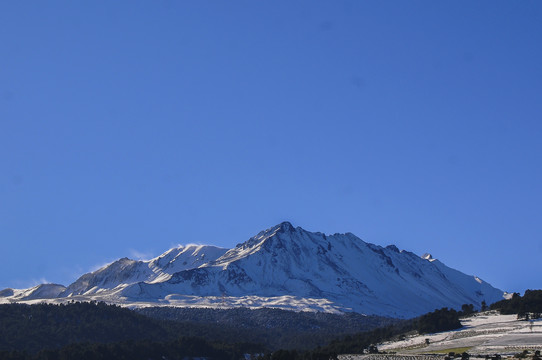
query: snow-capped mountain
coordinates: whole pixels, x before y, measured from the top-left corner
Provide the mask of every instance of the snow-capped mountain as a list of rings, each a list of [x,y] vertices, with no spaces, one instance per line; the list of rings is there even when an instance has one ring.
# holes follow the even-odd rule
[[[428,254],[421,257],[393,246],[383,247],[367,243],[350,233],[329,235],[309,232],[285,222],[261,232],[230,250],[209,246],[191,246],[175,248],[150,261],[136,261],[124,258],[94,272],[84,275],[58,294],[57,300],[70,299],[95,299],[137,306],[154,305],[193,306],[268,306],[292,308],[297,310],[348,311],[397,317],[411,317],[444,307],[460,308],[462,304],[471,303],[478,307],[484,299],[488,304],[503,298],[504,293],[474,276],[469,276],[448,267]]]
[[[172,275],[180,271],[195,268],[207,263],[215,260],[225,254],[228,249],[205,245],[187,245],[170,249],[161,255],[148,261],[138,261],[125,258],[120,259],[93,272],[84,275],[66,288],[60,295],[64,297],[76,295],[89,295],[106,292],[112,290],[125,287],[133,283],[142,282],[152,283],[166,281],[170,279]]]
[[[5,289],[0,292],[0,299],[4,298],[12,301],[13,302],[38,299],[54,299],[59,297],[60,295],[66,288],[65,286],[57,284],[42,284],[26,289],[18,290],[20,289]]]

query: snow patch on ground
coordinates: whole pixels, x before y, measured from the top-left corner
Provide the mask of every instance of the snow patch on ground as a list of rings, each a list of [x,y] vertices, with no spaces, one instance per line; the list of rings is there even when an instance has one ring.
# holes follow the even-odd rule
[[[241,296],[237,297],[229,296],[197,296],[191,295],[171,294],[160,300],[140,300],[134,301],[130,299],[119,297],[113,297],[107,293],[103,295],[95,293],[90,296],[86,295],[77,295],[64,298],[44,299],[33,299],[17,300],[16,303],[33,304],[47,303],[56,304],[65,304],[73,301],[77,302],[102,301],[106,303],[114,304],[132,309],[148,307],[164,306],[225,309],[243,307],[252,309],[267,308],[273,308],[294,311],[323,312],[337,314],[341,314],[352,309],[337,305],[327,299],[321,298],[306,298],[294,296],[258,297],[260,296]],[[0,304],[16,302],[8,298],[0,298]]]
[[[458,348],[469,348],[469,354],[481,354],[519,352],[526,349],[533,350],[542,350],[542,320],[529,321],[517,320],[517,315],[502,315],[492,312],[484,312],[469,318],[462,320],[463,329],[439,333],[412,336],[400,341],[383,343],[378,346],[379,350],[410,354],[419,354]],[[428,346],[426,340],[430,341]]]

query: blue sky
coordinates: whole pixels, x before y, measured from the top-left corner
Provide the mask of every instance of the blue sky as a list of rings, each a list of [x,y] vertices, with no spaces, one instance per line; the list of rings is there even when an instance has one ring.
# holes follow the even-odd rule
[[[156,256],[176,244],[201,243],[231,247],[284,220],[306,229],[328,233],[351,232],[368,242],[384,245],[393,244],[421,255],[428,251],[448,265],[482,278],[507,292],[541,288],[540,265],[542,251],[542,2],[533,1],[387,1],[91,1],[5,1],[0,4],[0,287],[25,287],[44,281],[68,284],[84,273],[119,257]]]

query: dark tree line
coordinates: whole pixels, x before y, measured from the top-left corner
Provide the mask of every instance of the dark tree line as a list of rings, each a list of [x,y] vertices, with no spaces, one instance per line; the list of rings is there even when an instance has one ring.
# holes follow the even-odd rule
[[[15,304],[0,305],[0,350],[9,351],[16,350],[34,353],[45,348],[57,349],[73,343],[99,343],[104,344],[132,340],[167,341],[176,339],[181,336],[202,338],[223,343],[235,343],[239,341],[262,344],[268,350],[287,349],[307,350],[326,343],[332,338],[375,328],[384,325],[392,324],[398,320],[374,316],[366,317],[356,313],[341,315],[314,313],[302,313],[273,309],[235,309],[225,310],[178,308],[149,308],[137,312],[116,306],[93,302],[89,303],[73,303],[60,305],[46,304],[33,305]]]
[[[460,313],[453,309],[443,308],[414,319],[404,320],[391,325],[352,335],[348,335],[332,341],[326,346],[317,348],[310,351],[291,351],[283,350],[265,354],[261,360],[323,360],[336,359],[338,354],[353,353],[362,353],[369,349],[374,349],[373,352],[378,351],[374,344],[393,339],[397,339],[412,331],[416,331],[420,333],[426,333],[452,330],[462,327],[459,319]]]
[[[178,360],[202,357],[219,360],[237,360],[242,358],[244,353],[262,351],[258,346],[243,344],[232,344],[212,343],[200,338],[190,338],[182,337],[176,340],[164,341],[152,341],[148,340],[116,342],[107,344],[97,343],[83,343],[71,344],[58,349],[50,349],[42,350],[37,353],[31,353],[16,351],[0,352],[0,359],[7,360],[69,360],[73,359],[84,360],[95,360],[99,359],[106,360],[161,360],[165,359]]]
[[[45,304],[32,305],[16,304],[0,305],[0,351],[25,351],[32,355],[44,349],[58,350],[72,344],[106,344],[133,341],[152,341],[156,342],[173,341],[180,337],[203,338],[209,341],[232,344],[239,342],[260,344],[261,353],[265,350],[290,349],[305,350],[327,344],[331,338],[347,334],[356,333],[383,325],[396,323],[394,319],[356,314],[337,315],[318,313],[302,313],[273,309],[252,310],[248,309],[236,309],[224,310],[163,308],[147,309],[137,312],[116,306],[93,302],[75,302],[61,305]]]
[[[462,327],[459,319],[460,313],[452,309],[444,308],[427,314],[423,315],[418,319],[417,324],[417,329],[419,333],[432,333],[444,331],[454,330]]]
[[[74,303],[65,305],[53,305],[49,304],[29,305],[18,304],[0,305],[0,350],[24,350],[30,352],[36,352],[46,347],[57,348],[73,343],[84,342],[103,343],[118,341],[170,338],[165,328],[153,320],[126,309],[101,303]]]
[[[514,293],[511,298],[506,300],[502,300],[491,305],[490,309],[494,310],[498,310],[502,314],[518,314],[518,315],[531,313],[532,314],[538,314],[542,313],[542,290],[526,290],[522,298],[519,293]]]
[[[243,331],[248,331],[253,337],[249,339],[254,342],[261,342],[268,348],[272,350],[280,349],[291,350],[306,350],[327,344],[329,340],[349,334],[353,334],[396,323],[400,320],[377,316],[367,316],[356,313],[346,313],[341,315],[318,312],[296,312],[278,309],[263,308],[259,309],[240,308],[228,309],[157,307],[156,307],[140,309],[136,311],[147,316],[162,320],[168,319],[177,321],[228,327]]]
[[[207,323],[227,325],[249,329],[278,329],[283,332],[310,332],[314,333],[323,330],[328,331],[328,335],[345,333],[355,333],[369,330],[394,323],[396,320],[386,317],[372,315],[368,316],[355,313],[336,314],[317,312],[296,312],[270,308],[252,309],[244,307],[228,309],[196,308],[161,307],[145,307],[134,311],[153,318],[165,320],[188,321],[198,323]]]
[[[94,302],[59,305],[42,304],[29,306],[18,304],[0,305],[0,359],[22,359],[26,360],[45,359],[159,359],[163,357],[170,359],[197,357],[202,356],[219,359],[239,359],[243,353],[261,353],[264,360],[328,360],[342,353],[360,353],[375,344],[394,338],[399,338],[409,332],[427,333],[451,330],[461,327],[458,317],[474,310],[472,305],[464,305],[462,311],[444,308],[413,319],[403,320],[372,318],[364,325],[359,314],[332,316],[328,314],[310,314],[268,309],[256,311],[245,309],[235,309],[230,312],[226,311],[164,308],[141,311],[151,317],[117,306]],[[358,327],[368,326],[369,330],[352,334],[341,334],[337,329],[343,321],[345,329],[352,331]],[[369,329],[380,321],[385,326]],[[174,322],[165,318],[175,318]]]
[[[35,305],[13,304],[0,305],[0,351],[24,351],[30,354],[34,354],[44,349],[57,350],[72,344],[78,344],[87,348],[103,344],[120,343],[128,341],[133,341],[138,343],[175,341],[181,337],[204,338],[210,341],[225,343],[235,343],[241,341],[248,342],[259,339],[258,334],[252,334],[246,330],[208,324],[196,324],[188,322],[169,321],[153,319],[128,309],[102,303],[75,302],[63,305],[43,304]]]

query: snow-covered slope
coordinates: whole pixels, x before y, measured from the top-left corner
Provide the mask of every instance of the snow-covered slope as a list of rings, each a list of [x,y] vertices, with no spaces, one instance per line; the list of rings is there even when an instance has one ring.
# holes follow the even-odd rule
[[[260,297],[293,296],[305,298],[330,300],[344,310],[353,310],[358,312],[403,317],[415,316],[445,306],[458,308],[465,303],[471,303],[478,307],[483,299],[488,303],[502,299],[503,292],[476,278],[449,268],[437,260],[429,261],[409,252],[398,250],[394,245],[385,248],[366,243],[350,233],[327,236],[321,233],[313,233],[294,227],[289,223],[282,223],[259,234],[226,253],[215,261],[196,268],[176,273],[166,281],[155,283],[140,282],[124,288],[119,294],[130,300],[145,299],[164,299],[172,294],[187,294],[201,296],[222,296],[235,297],[251,295]]]
[[[11,300],[13,302],[21,300],[48,299],[58,298],[60,295],[66,288],[65,286],[57,284],[41,284],[27,289],[20,290],[18,289],[10,289],[10,288],[0,291],[0,300],[3,298]]]
[[[225,253],[228,249],[205,245],[188,245],[174,248],[155,258],[148,261],[138,261],[125,258],[120,259],[91,273],[85,274],[72,284],[61,294],[62,296],[87,295],[106,292],[106,291],[124,287],[137,282],[146,282],[150,283],[168,280],[175,273],[181,271],[198,267],[210,261],[214,261]]]
[[[461,320],[463,327],[457,330],[430,334],[411,335],[401,340],[388,342],[378,345],[379,350],[396,353],[400,356],[422,354],[434,352],[448,353],[452,349],[463,349],[472,355],[521,352],[526,349],[533,350],[542,350],[542,320],[529,321],[518,320],[516,315],[501,315],[496,312],[481,312]],[[338,356],[343,360],[372,360],[373,358],[359,356]]]
[[[245,242],[229,250],[208,246],[191,246],[175,248],[154,259],[147,261],[136,261],[123,258],[92,273],[84,275],[62,292],[60,297],[102,300],[136,306],[159,304],[182,306],[275,306],[300,310],[349,311],[398,317],[411,317],[443,307],[460,308],[462,304],[471,303],[478,307],[483,300],[489,303],[502,299],[503,292],[477,278],[447,267],[427,254],[423,258],[407,251],[401,251],[394,246],[382,247],[365,242],[350,233],[329,235],[309,232],[285,222],[261,232]]]

